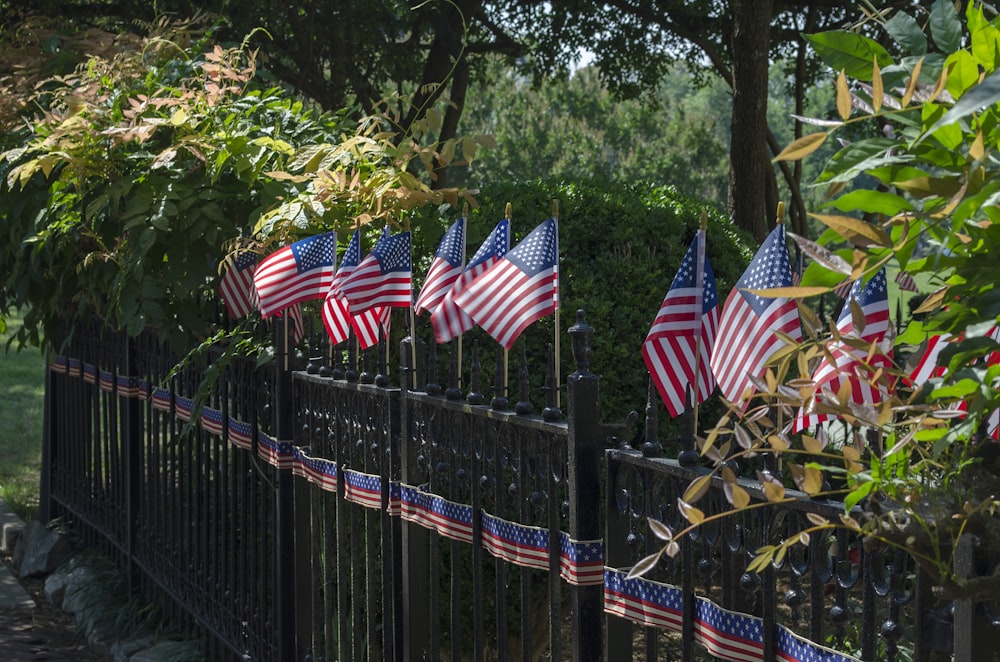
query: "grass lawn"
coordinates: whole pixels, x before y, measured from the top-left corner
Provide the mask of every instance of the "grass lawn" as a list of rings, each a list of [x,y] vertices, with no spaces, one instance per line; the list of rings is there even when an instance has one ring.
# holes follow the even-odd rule
[[[41,459],[45,362],[41,351],[36,348],[27,348],[19,352],[15,349],[5,350],[8,338],[21,326],[21,317],[16,313],[7,319],[7,332],[0,335],[0,497],[17,513],[26,520],[34,517],[37,513]]]

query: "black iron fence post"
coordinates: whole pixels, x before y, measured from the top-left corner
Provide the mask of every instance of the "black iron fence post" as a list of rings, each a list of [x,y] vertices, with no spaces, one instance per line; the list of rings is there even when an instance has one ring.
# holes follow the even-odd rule
[[[139,520],[144,471],[143,466],[143,415],[142,404],[137,397],[126,395],[123,400],[116,383],[115,391],[124,409],[125,429],[126,503],[126,530],[127,576],[130,593],[137,591],[140,577],[140,573],[135,560],[136,554],[137,530]],[[138,373],[138,363],[136,359],[136,339],[126,336],[124,369],[126,379],[133,379]]]
[[[402,606],[402,660],[423,660],[430,648],[431,623],[427,606],[430,590],[428,553],[430,541],[428,531],[420,525],[409,522],[401,522],[401,577],[396,589],[396,596]],[[410,344],[412,340],[408,337],[401,342],[400,358],[399,445],[400,479],[403,485],[415,485],[420,483],[417,454],[410,428],[408,394],[411,389],[415,367],[411,365],[412,353]]]
[[[54,372],[47,366],[51,358],[51,352],[46,357],[44,412],[43,417],[43,433],[41,457],[42,462],[40,475],[39,494],[39,517],[41,521],[47,523],[52,517],[52,509],[51,505],[52,487],[51,475],[53,467],[53,453],[57,427],[55,417],[60,415],[56,394],[56,387],[57,381],[54,376]]]
[[[569,376],[567,384],[568,391],[569,535],[573,540],[595,540],[601,537],[600,524],[600,470],[603,447],[602,429],[598,406],[599,378],[590,371],[591,338],[594,330],[584,319],[584,310],[577,311],[577,321],[569,330],[572,340],[576,371]],[[578,661],[593,659],[602,649],[603,590],[601,586],[572,586],[571,591],[573,644],[572,659]]]
[[[971,598],[954,600],[953,638],[954,646],[954,662],[972,662],[991,659],[996,645],[989,635],[995,628],[984,615],[981,606]],[[961,537],[956,544],[954,560],[955,576],[960,579],[968,579],[981,575],[980,569],[977,565],[977,556],[976,549],[979,543],[977,537],[967,533]]]
[[[295,563],[294,486],[291,471],[287,469],[278,469],[277,473],[275,537],[275,554],[274,607],[277,630],[277,649],[280,662],[291,662],[296,659],[295,620]],[[290,363],[290,348],[287,324],[288,315],[272,321],[272,330],[276,351],[277,364],[275,374],[274,411],[274,432],[278,441],[289,441],[293,438],[294,420],[294,409]]]

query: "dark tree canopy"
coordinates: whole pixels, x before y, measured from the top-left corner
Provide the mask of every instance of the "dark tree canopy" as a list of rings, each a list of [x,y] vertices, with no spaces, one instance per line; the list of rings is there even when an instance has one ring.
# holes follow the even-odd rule
[[[617,94],[628,98],[652,90],[672,65],[683,59],[698,76],[720,76],[732,88],[733,102],[728,209],[736,224],[762,238],[773,216],[778,198],[776,172],[769,159],[781,149],[767,125],[767,65],[778,56],[795,64],[789,73],[799,107],[803,91],[819,67],[810,55],[803,34],[838,27],[862,14],[856,0],[556,0],[547,4],[517,0],[433,0],[415,4],[401,0],[311,0],[303,2],[242,0],[237,10],[226,0],[163,0],[159,2],[74,0],[27,0],[16,3],[0,1],[5,24],[14,13],[32,11],[82,26],[97,24],[130,27],[157,20],[157,15],[189,16],[217,12],[221,18],[215,38],[239,42],[252,32],[251,43],[261,49],[262,65],[276,77],[329,110],[354,104],[369,113],[394,91],[409,104],[398,109],[403,129],[419,119],[441,96],[451,100],[440,130],[440,141],[455,137],[470,79],[484,75],[480,56],[502,54],[540,81],[551,75],[564,75],[581,52],[591,52],[605,84]],[[805,207],[798,192],[801,173],[797,165],[778,164],[792,194],[791,216],[794,229],[804,231]],[[446,172],[441,168],[436,186],[444,186]]]

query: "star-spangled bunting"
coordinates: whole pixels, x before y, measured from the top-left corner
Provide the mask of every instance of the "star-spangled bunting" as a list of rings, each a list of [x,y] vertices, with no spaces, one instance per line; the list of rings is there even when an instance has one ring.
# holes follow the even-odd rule
[[[794,340],[802,339],[796,302],[785,297],[769,298],[747,291],[791,286],[792,280],[783,224],[778,225],[770,234],[728,296],[723,308],[710,364],[723,396],[731,402],[738,402],[745,392],[752,389],[751,377],[758,378],[764,375],[767,359],[785,344],[776,332],[782,332]]]
[[[629,579],[626,570],[606,568],[604,583],[604,612],[644,625],[657,627],[676,632],[682,632],[683,617],[682,592],[681,588],[638,577]],[[695,640],[717,659],[735,662],[759,662],[763,657],[763,622],[761,618],[724,609],[706,598],[697,596],[693,615]],[[796,636],[785,627],[779,625],[775,652],[778,659],[788,662],[857,662],[857,658],[818,645]]]
[[[510,349],[521,333],[533,322],[555,311],[558,305],[558,236],[556,219],[550,218],[539,225],[501,259],[475,280],[455,298],[455,304],[506,349]]]
[[[357,471],[345,469],[343,473],[345,485],[345,500],[367,507],[377,509],[381,507],[381,480],[380,476],[362,473]]]
[[[271,254],[262,261],[254,273],[254,286],[258,295],[258,303],[262,317],[269,317],[294,304],[313,299],[322,299],[327,295],[335,273],[336,235],[332,231],[298,241]]]
[[[483,516],[483,546],[495,556],[519,565],[540,569],[547,569],[549,556],[548,545],[549,532],[544,529],[520,525],[491,516]]]
[[[455,298],[467,289],[471,283],[507,254],[510,246],[510,223],[508,219],[504,219],[499,222],[468,263],[461,275],[457,278],[430,317],[436,342],[441,343],[447,342],[473,328],[476,323],[455,304]]]
[[[714,275],[705,255],[704,232],[700,230],[690,245],[642,347],[643,358],[652,379],[671,416],[679,416],[689,404],[685,401],[688,386],[694,390],[696,368],[697,376],[696,402],[701,403],[710,395],[715,386],[715,380],[708,363],[718,326],[718,299]]]
[[[341,291],[341,286],[360,264],[361,258],[361,246],[360,231],[356,229],[349,242],[323,305],[321,315],[325,327],[334,346],[349,339],[350,330],[354,329],[362,350],[377,344],[382,330],[388,335],[389,308],[381,306],[370,308],[357,315],[351,315],[346,301]]]
[[[815,385],[815,393],[807,408],[800,410],[796,418],[793,431],[797,432],[833,418],[835,414],[816,412],[817,406],[839,393],[844,383],[848,383],[851,402],[860,405],[873,405],[882,401],[889,390],[886,373],[878,371],[892,366],[892,351],[876,351],[871,354],[844,341],[833,342],[829,348],[833,363],[825,355],[811,377]],[[860,279],[856,281],[843,307],[837,326],[838,333],[842,338],[855,339],[868,344],[883,344],[890,330],[888,291],[885,269],[881,269],[864,287]],[[858,306],[864,323],[862,328],[856,328],[852,302]],[[871,383],[876,374],[881,374],[881,382]]]
[[[433,313],[452,286],[464,271],[465,251],[465,228],[466,220],[464,216],[454,223],[441,239],[420,293],[414,305],[414,311],[417,316],[425,310]]]
[[[472,506],[452,502],[412,486],[400,485],[400,515],[402,519],[419,524],[445,537],[467,543],[472,543]]]
[[[347,302],[350,313],[355,316],[366,310],[379,306],[392,307],[410,307],[412,302],[411,281],[411,235],[409,231],[390,236],[386,233],[382,236],[372,251],[338,286],[343,297]]]
[[[245,250],[239,252],[232,258],[228,260],[227,268],[220,281],[218,292],[223,300],[231,320],[246,316],[256,305],[257,301],[253,281],[254,273],[257,263],[257,256],[254,252]]]

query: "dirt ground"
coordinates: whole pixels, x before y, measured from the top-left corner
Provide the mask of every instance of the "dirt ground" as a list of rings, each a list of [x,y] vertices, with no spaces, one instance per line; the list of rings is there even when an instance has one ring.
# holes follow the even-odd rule
[[[21,579],[21,584],[36,603],[36,607],[32,609],[0,609],[0,660],[7,662],[105,662],[113,658],[97,654],[89,648],[82,633],[78,633],[74,617],[51,605],[43,595],[44,579]],[[10,557],[4,554],[1,561],[10,567]]]

